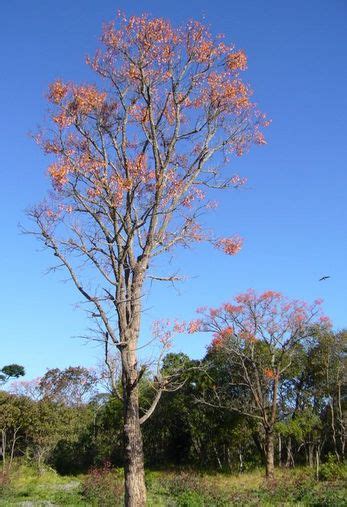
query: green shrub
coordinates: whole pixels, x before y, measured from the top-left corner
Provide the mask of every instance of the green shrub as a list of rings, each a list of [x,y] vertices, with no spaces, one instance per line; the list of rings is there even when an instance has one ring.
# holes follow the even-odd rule
[[[205,505],[204,500],[199,493],[198,493],[194,491],[189,491],[189,490],[182,493],[176,498],[177,506],[182,507],[202,507]]]
[[[332,481],[344,478],[344,468],[336,459],[333,455],[329,455],[328,461],[320,466],[319,473],[319,480],[324,481]]]

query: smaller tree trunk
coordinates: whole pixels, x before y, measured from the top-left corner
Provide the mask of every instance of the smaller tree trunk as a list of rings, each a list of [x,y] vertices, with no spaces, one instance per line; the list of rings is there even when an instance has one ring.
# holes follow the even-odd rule
[[[308,444],[308,456],[309,466],[312,467],[314,466],[314,443],[310,441]]]
[[[216,458],[218,465],[219,469],[222,470],[223,468],[222,461],[221,463],[220,457],[216,446],[214,443],[213,447]]]
[[[265,437],[265,447],[266,469],[266,475],[267,479],[273,479],[274,477],[274,437],[272,429],[268,429],[270,430],[266,430]]]
[[[345,456],[345,451],[346,437],[345,432],[347,412],[346,410],[343,410],[342,405],[341,382],[338,382],[337,399],[338,416],[339,426],[339,435],[341,446],[341,457],[342,461],[344,460]]]
[[[239,473],[242,474],[243,472],[244,465],[243,464],[243,457],[242,448],[239,448]]]
[[[13,438],[11,448],[9,464],[8,469],[10,470],[12,466],[13,461],[15,452],[15,448],[17,440],[17,435],[20,428],[20,427],[16,428],[15,428],[13,432]]]
[[[339,460],[340,462],[340,456],[338,450],[336,435],[335,415],[334,404],[334,400],[332,397],[330,401],[331,421],[332,436],[334,447],[334,451],[338,462]]]
[[[287,443],[287,450],[286,467],[289,468],[292,464],[292,442],[291,437],[289,437]]]
[[[319,480],[319,476],[320,462],[320,458],[319,445],[317,445],[316,452],[316,479]]]
[[[230,472],[232,469],[233,464],[232,462],[230,449],[228,447],[227,452],[227,458],[228,468]]]

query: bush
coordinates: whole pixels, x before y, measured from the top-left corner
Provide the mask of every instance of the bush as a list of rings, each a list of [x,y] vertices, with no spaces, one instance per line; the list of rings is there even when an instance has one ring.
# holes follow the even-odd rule
[[[202,498],[200,494],[194,491],[185,491],[185,492],[181,494],[176,498],[177,506],[182,507],[202,507],[205,505],[204,498]]]
[[[82,484],[82,490],[84,498],[88,501],[97,506],[104,507],[119,505],[122,505],[124,493],[123,482],[123,471],[111,468],[110,463],[105,463],[102,468],[95,468],[91,469]]]
[[[324,481],[332,481],[344,478],[344,467],[338,462],[334,456],[330,454],[328,457],[328,461],[320,466],[319,473],[319,480]]]

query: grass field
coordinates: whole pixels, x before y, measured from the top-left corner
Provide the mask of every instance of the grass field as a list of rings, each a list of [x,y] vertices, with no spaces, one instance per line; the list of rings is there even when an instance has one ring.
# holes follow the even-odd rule
[[[316,481],[312,469],[302,468],[294,470],[278,470],[276,480],[271,483],[265,481],[261,470],[246,473],[238,476],[226,474],[200,474],[188,471],[148,471],[146,475],[148,491],[148,505],[153,507],[176,506],[185,507],[243,505],[257,506],[288,505],[303,506],[307,505],[318,506],[347,506],[347,496],[346,485],[347,475],[345,467],[339,477],[328,480]],[[40,475],[34,468],[24,465],[17,465],[12,472],[10,480],[4,480],[0,486],[0,506],[52,506],[56,505],[77,506],[101,506],[122,505],[122,475],[120,470],[96,470],[87,475],[73,476],[61,476],[48,469]]]

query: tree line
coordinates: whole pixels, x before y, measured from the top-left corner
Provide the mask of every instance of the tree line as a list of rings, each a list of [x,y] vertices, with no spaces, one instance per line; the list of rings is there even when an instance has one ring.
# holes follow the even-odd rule
[[[168,353],[162,363],[163,376],[170,376],[174,371],[179,388],[164,393],[156,410],[143,426],[143,433],[146,465],[153,468],[181,467],[240,472],[264,465],[271,475],[274,471],[269,468],[269,452],[273,452],[273,463],[281,467],[304,465],[319,468],[321,462],[333,455],[337,461],[343,461],[345,452],[346,387],[343,379],[346,354],[347,335],[345,331],[337,333],[321,328],[313,328],[307,341],[296,348],[294,361],[278,381],[278,396],[276,400],[276,415],[272,429],[273,445],[269,450],[267,428],[260,418],[251,392],[246,393],[242,382],[235,382],[236,377],[244,378],[243,366],[233,355],[229,336],[225,345],[214,339],[202,360],[193,360],[183,353]],[[63,370],[49,369],[42,378],[31,381],[15,380],[7,391],[0,391],[0,420],[2,460],[5,468],[10,472],[14,457],[22,456],[36,464],[40,471],[47,464],[64,474],[80,472],[109,463],[118,467],[124,466],[123,438],[123,409],[121,401],[112,390],[111,382],[105,385],[105,373],[81,367],[70,367]],[[141,406],[147,408],[153,401],[156,378],[144,374],[139,387]],[[260,381],[272,408],[274,381],[265,371]],[[121,390],[121,378],[116,381]]]

